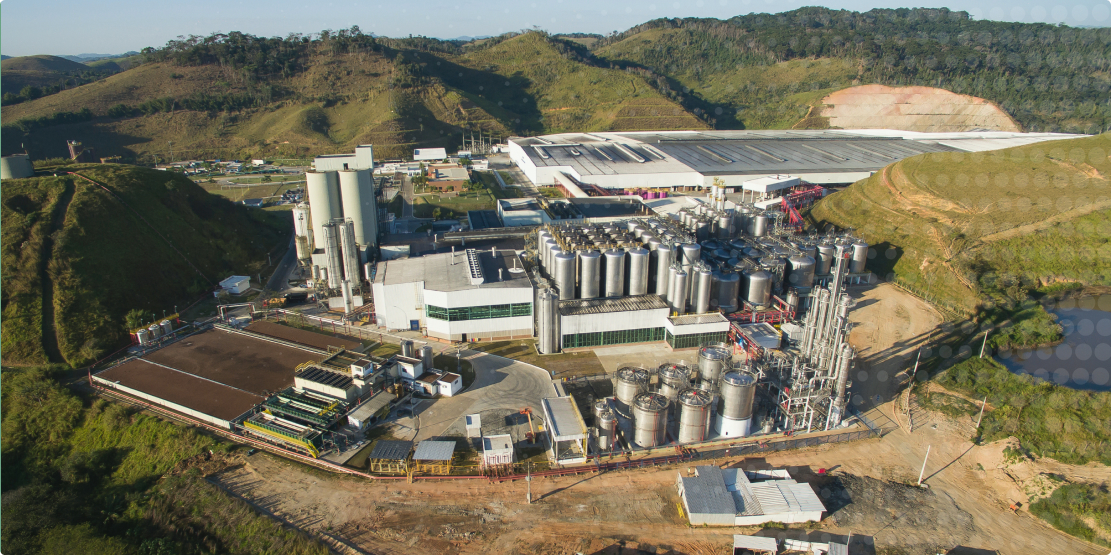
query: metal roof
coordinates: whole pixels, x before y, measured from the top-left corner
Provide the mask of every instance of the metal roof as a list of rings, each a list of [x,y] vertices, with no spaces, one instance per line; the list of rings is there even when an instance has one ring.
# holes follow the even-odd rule
[[[554,439],[559,440],[578,439],[586,436],[587,430],[580,413],[571,396],[566,397],[546,398],[542,400],[543,409],[549,420],[549,429]]]
[[[652,294],[638,296],[607,298],[579,299],[560,301],[559,310],[562,316],[624,312],[660,309],[668,310],[668,306],[664,302],[659,295]]]
[[[778,552],[778,543],[775,538],[741,535],[734,535],[734,549],[746,549],[758,551],[764,551],[774,553]]]
[[[482,438],[483,448],[484,453],[496,453],[509,452],[513,450],[512,437],[508,434],[502,434],[498,435],[486,436]]]
[[[849,555],[849,549],[847,544],[836,543],[831,541],[829,544],[829,548],[828,555]]]
[[[394,396],[386,393],[381,389],[379,392],[361,404],[349,413],[348,416],[360,421],[368,419],[390,403]]]
[[[426,440],[419,443],[413,456],[413,461],[451,461],[456,445],[455,441],[434,441]]]
[[[392,285],[424,282],[424,289],[438,291],[454,291],[485,288],[531,288],[531,282],[526,272],[510,272],[509,268],[524,268],[514,250],[498,250],[495,255],[488,250],[475,250],[485,281],[480,284],[472,284],[466,251],[456,249],[456,253],[441,253],[405,259],[383,261],[378,264],[377,272],[383,285]],[[499,282],[499,269],[503,271]]]
[[[686,325],[728,322],[728,319],[720,313],[714,312],[715,313],[696,314],[692,314],[676,316],[672,316],[668,318],[673,325]]]
[[[296,375],[297,377],[327,386],[346,390],[352,387],[353,381],[350,376],[334,372],[328,371],[314,366],[306,369]]]
[[[368,459],[389,460],[404,460],[408,457],[413,445],[413,441],[391,440],[378,440]]]
[[[737,508],[725,484],[721,469],[715,466],[700,466],[696,468],[697,475],[693,477],[682,477],[685,499],[689,513],[700,514],[736,515]]]
[[[816,511],[825,511],[826,509],[824,505],[808,483],[796,483],[788,485],[800,510],[805,512]]]

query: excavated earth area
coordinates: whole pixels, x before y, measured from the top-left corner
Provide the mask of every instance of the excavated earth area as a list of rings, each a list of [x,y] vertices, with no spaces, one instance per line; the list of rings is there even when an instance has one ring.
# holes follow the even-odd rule
[[[990,101],[976,97],[958,94],[942,89],[916,86],[904,87],[892,87],[881,85],[863,85],[834,92],[822,100],[821,116],[829,119],[830,127],[845,129],[867,129],[876,128],[923,132],[954,132],[978,130],[1005,131],[1021,131],[1019,125],[1008,115]]]

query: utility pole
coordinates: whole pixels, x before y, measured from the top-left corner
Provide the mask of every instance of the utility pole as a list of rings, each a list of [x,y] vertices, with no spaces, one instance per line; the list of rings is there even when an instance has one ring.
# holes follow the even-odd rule
[[[928,445],[928,449],[923,461],[922,467],[918,481],[919,488],[922,484],[923,478],[927,460],[928,460],[928,456],[930,452],[932,445]]]
[[[984,399],[982,402],[981,410],[978,417],[977,421],[976,428],[979,429],[982,419],[983,412],[986,405],[986,395]]]
[[[532,464],[530,460],[526,465],[527,471],[526,482],[528,487],[526,499],[528,504],[531,504],[532,499],[531,486],[531,480],[532,482],[531,473],[531,468]]]
[[[985,330],[985,334],[980,354],[979,358],[984,358],[984,354],[985,352],[987,339],[990,332]]]

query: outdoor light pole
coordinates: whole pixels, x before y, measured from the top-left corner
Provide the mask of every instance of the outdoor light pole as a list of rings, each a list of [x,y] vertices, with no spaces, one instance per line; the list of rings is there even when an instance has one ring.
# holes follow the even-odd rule
[[[987,338],[988,340],[989,331],[985,331],[985,334],[980,354],[979,358],[983,359],[985,353]]]
[[[531,504],[532,499],[531,486],[531,480],[532,482],[531,473],[531,468],[532,464],[530,460],[526,465],[527,471],[526,482],[528,487],[526,499],[528,504]]]
[[[977,422],[976,428],[979,429],[982,418],[983,413],[986,405],[986,395],[984,399],[982,402],[981,410],[978,417]]]
[[[922,467],[918,481],[919,488],[922,484],[923,478],[927,460],[928,460],[928,456],[930,452],[932,445],[928,445],[927,453],[924,458]]]

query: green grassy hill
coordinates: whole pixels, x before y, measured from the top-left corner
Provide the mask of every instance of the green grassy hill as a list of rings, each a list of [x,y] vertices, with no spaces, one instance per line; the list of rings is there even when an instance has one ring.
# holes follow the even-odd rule
[[[133,308],[159,314],[192,303],[232,273],[254,275],[265,265],[266,253],[288,242],[289,222],[278,214],[249,209],[208,193],[184,177],[160,171],[120,165],[77,165],[53,170],[60,175],[5,181],[2,193],[3,240],[2,244],[3,360],[5,364],[35,364],[58,361],[80,366],[112,351],[126,342],[124,315]],[[73,171],[100,184],[96,185],[62,171]]]
[[[94,67],[55,56],[43,55],[6,58],[0,64],[0,94],[4,95],[4,106],[33,99],[39,96],[52,94],[65,88],[69,88],[97,80],[120,70],[120,66],[104,64]],[[37,92],[32,92],[27,97],[23,96],[27,87],[38,88]]]
[[[33,71],[66,73],[79,72],[89,69],[86,65],[59,57],[48,55],[34,55],[8,58],[0,62],[0,71],[4,72],[13,71]]]
[[[980,153],[933,153],[905,159],[818,202],[807,216],[818,225],[853,229],[874,246],[876,252],[868,267],[876,274],[899,280],[969,314],[988,301],[1023,300],[1028,291],[1056,283],[1111,284],[1111,133]]]

